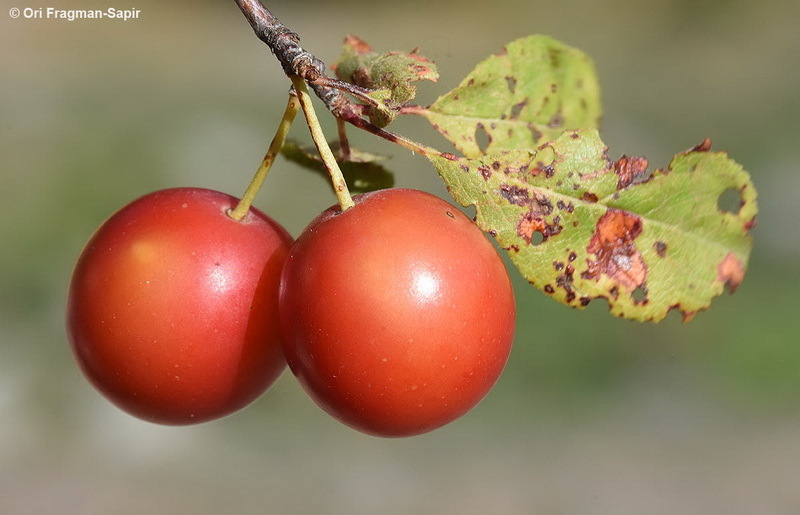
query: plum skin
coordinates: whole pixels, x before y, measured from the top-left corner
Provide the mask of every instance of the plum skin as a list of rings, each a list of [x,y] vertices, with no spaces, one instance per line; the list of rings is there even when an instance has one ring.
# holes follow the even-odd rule
[[[410,189],[390,189],[354,196],[355,206],[343,212],[336,205],[325,211],[308,226],[291,247],[282,273],[279,302],[285,354],[290,368],[312,399],[336,419],[366,434],[388,437],[412,436],[434,430],[469,412],[488,392],[500,376],[511,350],[515,327],[515,300],[509,275],[497,251],[476,225],[457,209],[432,194]]]
[[[251,403],[276,381],[286,366],[282,351],[277,302],[280,273],[292,240],[289,234],[271,218],[252,207],[242,221],[235,221],[226,213],[238,203],[236,198],[215,191],[198,188],[174,188],[150,193],[128,204],[108,218],[93,235],[79,257],[72,276],[67,299],[67,330],[73,353],[85,376],[103,395],[126,412],[150,422],[172,425],[194,424],[220,418]]]

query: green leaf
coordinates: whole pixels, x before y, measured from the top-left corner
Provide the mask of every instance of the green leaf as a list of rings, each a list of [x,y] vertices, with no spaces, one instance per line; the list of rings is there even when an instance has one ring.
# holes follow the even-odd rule
[[[599,87],[593,62],[586,54],[546,36],[532,35],[515,41],[507,45],[501,54],[493,56],[478,64],[459,86],[441,97],[430,107],[418,111],[461,152],[468,157],[477,157],[483,154],[523,148],[536,148],[542,143],[553,140],[565,130],[598,126],[601,110]]]
[[[438,81],[438,74],[435,64],[419,54],[415,50],[409,53],[397,52],[380,53],[374,52],[368,44],[354,36],[347,36],[341,56],[333,68],[340,79],[373,91],[368,95],[380,103],[378,107],[369,106],[368,114],[372,123],[380,127],[386,127],[394,118],[399,108],[414,98],[416,94],[416,87],[411,83],[422,80]]]
[[[607,157],[606,148],[595,129],[566,131],[561,137],[534,150],[515,150],[468,160],[447,154],[428,156],[458,203],[477,206],[476,224],[497,239],[526,279],[556,300],[579,309],[598,297],[608,301],[612,315],[635,320],[661,321],[672,308],[681,311],[686,321],[702,310],[728,286],[731,291],[743,280],[751,247],[750,229],[756,224],[756,191],[746,172],[723,152],[710,152],[710,141],[675,156],[667,169],[648,174],[646,159],[623,157],[614,163]],[[739,195],[738,207],[720,208],[719,198],[732,190]]]
[[[335,142],[330,144],[351,193],[361,193],[394,187],[394,174],[378,163],[388,158],[350,148],[349,155],[344,156],[339,143]],[[288,140],[281,149],[282,155],[290,161],[300,165],[324,177],[329,182],[329,174],[316,149],[302,147],[294,141]]]

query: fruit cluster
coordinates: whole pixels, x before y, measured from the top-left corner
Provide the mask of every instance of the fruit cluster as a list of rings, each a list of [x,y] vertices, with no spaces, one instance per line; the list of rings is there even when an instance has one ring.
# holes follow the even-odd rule
[[[67,327],[75,357],[89,381],[112,402],[132,415],[155,423],[183,425],[216,419],[241,409],[265,392],[288,366],[312,399],[324,410],[343,423],[368,434],[391,437],[408,436],[431,431],[464,415],[486,395],[501,373],[511,350],[515,324],[514,296],[506,267],[492,244],[465,214],[436,196],[416,190],[390,189],[355,196],[352,208],[331,207],[310,223],[296,241],[277,223],[253,207],[241,221],[228,216],[238,200],[213,190],[178,188],[151,193],[122,208],[100,226],[79,257],[68,293]]]

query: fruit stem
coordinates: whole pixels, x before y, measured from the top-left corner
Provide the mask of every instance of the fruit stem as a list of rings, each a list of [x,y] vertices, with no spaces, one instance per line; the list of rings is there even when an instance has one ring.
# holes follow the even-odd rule
[[[344,211],[355,205],[350,194],[345,180],[334,155],[329,146],[314,110],[305,80],[297,76],[292,76],[291,79],[302,108],[313,139],[322,160],[328,170],[341,210]]]
[[[342,160],[345,161],[349,160],[351,155],[351,149],[347,135],[345,122],[340,118],[336,118],[338,135],[339,139]]]
[[[283,146],[290,127],[300,108],[300,104],[296,94],[293,90],[290,94],[287,105],[275,135],[261,163],[249,185],[235,208],[229,211],[229,216],[235,220],[241,221],[249,210],[269,171],[275,159]]]

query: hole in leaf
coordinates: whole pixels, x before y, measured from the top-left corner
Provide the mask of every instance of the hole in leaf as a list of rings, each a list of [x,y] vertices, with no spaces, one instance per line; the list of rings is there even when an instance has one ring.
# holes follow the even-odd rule
[[[639,286],[633,291],[631,295],[633,300],[636,304],[640,304],[647,301],[647,291],[643,286]]]
[[[506,76],[508,77],[505,77],[509,91],[513,94],[515,92],[517,84],[517,80],[515,77],[511,76]]]
[[[721,194],[718,200],[718,208],[720,211],[727,212],[737,215],[741,207],[742,198],[739,190],[730,187]]]
[[[511,110],[510,117],[513,120],[519,119],[522,112],[526,105],[525,101],[519,103],[514,105]]]
[[[541,244],[544,240],[544,236],[543,232],[539,231],[534,231],[531,235],[530,243],[536,246]]]
[[[482,153],[485,154],[487,149],[491,142],[491,137],[486,130],[483,124],[478,124],[476,128],[475,137],[476,143]]]
[[[602,316],[606,316],[611,309],[611,305],[607,297],[603,296],[599,296],[592,298],[588,298],[589,302],[585,306],[588,312],[594,312],[602,314]]]
[[[664,322],[669,323],[678,324],[684,322],[684,316],[678,305],[675,305],[670,307],[664,320]]]

